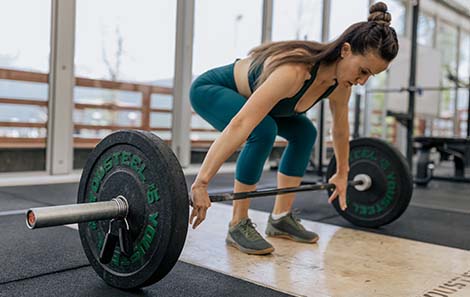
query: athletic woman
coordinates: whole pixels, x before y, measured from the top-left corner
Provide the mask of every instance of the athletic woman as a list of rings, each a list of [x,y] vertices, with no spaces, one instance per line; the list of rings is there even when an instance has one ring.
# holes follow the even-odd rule
[[[208,184],[224,162],[244,143],[243,149],[238,157],[234,185],[234,192],[254,191],[261,176],[264,165],[278,134],[289,142],[281,157],[276,183],[279,188],[299,186],[307,165],[318,132],[305,113],[322,99],[328,98],[333,120],[332,131],[334,153],[337,161],[336,172],[328,182],[335,184],[336,189],[329,199],[330,203],[338,197],[342,210],[346,209],[346,194],[349,166],[349,139],[348,104],[352,86],[357,84],[364,85],[369,77],[384,71],[396,56],[399,48],[396,32],[390,25],[391,15],[382,1],[371,6],[368,21],[355,23],[345,30],[341,36],[329,43],[321,43],[310,41],[287,41],[267,43],[251,50],[247,58],[237,59],[234,63],[207,71],[195,80],[190,91],[190,98],[193,109],[216,129],[222,132],[211,146],[191,187],[193,203],[190,221],[194,229],[205,219],[207,210],[211,204],[208,194]],[[227,243],[248,254],[268,254],[274,250],[273,246],[260,235],[248,215],[250,199],[233,201],[233,215],[228,227]],[[285,237],[300,242],[313,243],[318,240],[318,235],[304,228],[299,219],[290,212],[296,193],[277,195],[265,232],[267,236]]]

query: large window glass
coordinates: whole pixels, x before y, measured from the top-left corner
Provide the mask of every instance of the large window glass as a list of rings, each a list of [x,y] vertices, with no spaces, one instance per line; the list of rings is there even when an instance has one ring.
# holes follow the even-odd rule
[[[351,25],[355,23],[367,20],[369,0],[354,0],[348,1],[336,0],[332,0],[331,5],[330,20],[329,24],[330,28],[329,33],[329,40],[331,41],[337,38]],[[332,145],[331,124],[331,113],[327,111],[324,124],[327,132],[325,139],[327,139],[326,144],[328,147]],[[312,114],[312,119],[316,122],[318,121],[317,116],[313,111]],[[350,103],[350,111],[352,111],[354,105]],[[327,103],[324,108],[328,110]],[[352,129],[353,125],[351,123],[350,128]],[[354,94],[350,95],[353,99]]]
[[[387,93],[373,92],[368,94],[371,106],[370,108],[371,112],[369,118],[370,123],[366,123],[369,127],[370,136],[375,137],[381,137],[392,143],[396,143],[396,122],[394,118],[385,116],[385,110],[388,109],[388,104],[389,96]],[[398,0],[392,0],[390,1],[385,1],[388,7],[388,11],[392,17],[391,25],[395,30],[398,36],[404,36],[406,31],[406,5],[404,1]],[[368,89],[383,89],[387,87],[388,73],[385,71],[375,76],[370,78],[367,85]],[[374,1],[375,3],[379,1]]]
[[[322,32],[323,0],[274,0],[273,17],[272,41],[289,40],[307,40],[321,42],[322,40]],[[315,107],[306,114],[316,123],[318,122],[317,115]],[[277,140],[281,140],[279,136]]]
[[[330,32],[330,37],[335,38],[342,34],[344,30],[354,23],[363,21],[367,21],[368,13],[369,1],[363,0],[354,0],[350,1],[332,0],[331,5]],[[392,20],[391,24],[399,35],[405,35],[406,19],[406,6],[404,2],[399,0],[391,0],[386,2],[389,12],[392,16]]]
[[[460,81],[464,84],[470,84],[470,32],[466,31],[461,31],[459,58],[458,77]],[[467,126],[468,108],[469,100],[468,88],[459,88],[458,93],[458,99],[459,121],[459,133],[461,137],[467,137]]]
[[[197,76],[206,71],[212,68],[228,64],[234,62],[236,58],[242,58],[246,56],[251,48],[255,47],[261,43],[262,27],[262,0],[247,0],[229,1],[207,0],[196,0],[195,5],[194,49],[193,54],[193,75]],[[218,134],[204,119],[193,113],[191,138],[193,145],[199,145],[206,146],[216,138]]]
[[[388,5],[388,10],[392,17],[392,20],[391,25],[399,36],[404,36],[406,31],[406,1],[398,0],[390,0],[384,2]]]
[[[388,8],[388,12],[391,14],[392,18],[391,25],[399,36],[404,36],[406,31],[406,19],[407,15],[406,4],[407,0],[390,0],[386,1],[381,2],[385,2]],[[374,3],[381,1],[382,0],[374,0]]]
[[[341,35],[349,26],[355,23],[363,21],[367,21],[368,13],[368,8],[369,0],[352,0],[348,1],[338,0],[332,0],[331,3],[330,30],[330,34],[329,32],[330,39],[335,39]]]
[[[437,46],[441,54],[441,82],[442,86],[451,86],[455,85],[447,78],[449,72],[454,75],[457,71],[457,46],[458,32],[456,27],[446,23],[442,23],[439,27],[437,37]],[[447,90],[442,92],[441,93],[441,103],[440,110],[441,116],[453,118],[454,116],[454,106],[455,90]]]
[[[2,39],[0,55],[0,157],[2,161],[0,165],[0,172],[25,171],[45,171],[47,125],[48,111],[47,107],[51,19],[51,0],[17,0],[15,1],[3,1],[0,13],[0,35]]]
[[[417,40],[418,44],[425,46],[432,47],[433,47],[435,27],[436,26],[434,17],[428,15],[423,13],[420,13],[418,20],[418,27]]]
[[[171,128],[172,88],[173,83],[176,19],[176,1],[168,0],[159,1],[145,0],[136,2],[121,0],[79,0],[77,4],[75,54],[75,74],[77,78],[74,93],[75,111],[74,109],[75,168],[83,166],[82,151],[87,151],[101,138],[113,130],[128,128],[151,130],[167,141],[171,138]]]
[[[278,41],[281,40],[308,40],[321,41],[322,11],[322,0],[274,0],[272,35],[272,40]]]
[[[261,40],[262,18],[262,0],[256,0],[223,1],[211,0],[197,0],[195,4],[194,49],[193,54],[193,71],[194,75],[198,75],[211,68],[219,66],[233,62],[237,58],[245,57],[250,49],[260,44]]]

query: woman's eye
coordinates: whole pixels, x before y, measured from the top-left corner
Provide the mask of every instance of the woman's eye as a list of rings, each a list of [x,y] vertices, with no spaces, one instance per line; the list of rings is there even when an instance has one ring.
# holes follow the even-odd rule
[[[368,74],[368,72],[364,70],[361,70],[361,74],[366,75]]]

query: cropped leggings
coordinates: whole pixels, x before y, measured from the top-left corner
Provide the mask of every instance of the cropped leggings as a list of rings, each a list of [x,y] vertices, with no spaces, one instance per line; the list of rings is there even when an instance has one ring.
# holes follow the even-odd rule
[[[254,129],[249,136],[237,160],[235,177],[239,182],[250,185],[256,184],[260,179],[264,165],[272,149],[276,136],[279,135],[287,140],[288,144],[281,157],[279,171],[288,176],[302,177],[306,169],[317,134],[315,125],[303,114],[286,117],[278,117],[267,115]],[[222,131],[248,100],[238,93],[233,74],[233,63],[207,71],[198,77],[193,83],[190,90],[190,98],[193,109],[216,129]]]

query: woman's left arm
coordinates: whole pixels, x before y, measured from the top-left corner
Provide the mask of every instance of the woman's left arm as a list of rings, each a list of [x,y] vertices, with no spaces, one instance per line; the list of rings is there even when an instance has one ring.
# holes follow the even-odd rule
[[[332,131],[333,145],[336,161],[336,172],[328,182],[335,184],[336,188],[335,190],[328,200],[330,203],[339,196],[341,209],[344,210],[347,208],[346,197],[349,168],[349,137],[350,137],[348,116],[349,112],[349,108],[348,104],[351,93],[351,88],[346,88],[338,86],[336,90],[330,95],[329,104],[332,115]]]

